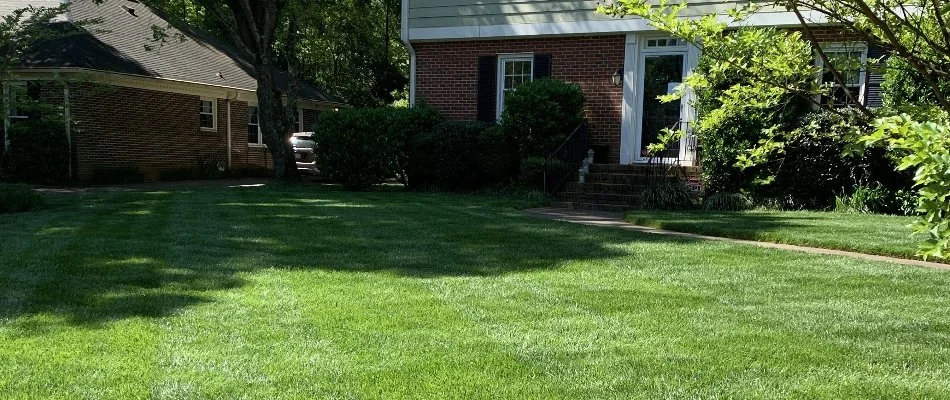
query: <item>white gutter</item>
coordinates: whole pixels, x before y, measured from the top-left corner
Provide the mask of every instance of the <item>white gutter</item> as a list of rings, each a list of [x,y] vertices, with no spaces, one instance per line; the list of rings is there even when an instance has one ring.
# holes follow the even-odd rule
[[[409,106],[414,108],[416,101],[416,70],[417,60],[415,51],[409,39],[409,0],[402,0],[401,31],[401,38],[407,47],[410,55],[409,92]]]

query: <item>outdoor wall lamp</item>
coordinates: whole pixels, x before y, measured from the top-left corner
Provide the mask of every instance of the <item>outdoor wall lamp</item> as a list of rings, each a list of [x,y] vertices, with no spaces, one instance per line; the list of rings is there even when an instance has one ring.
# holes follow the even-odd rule
[[[621,86],[623,83],[623,69],[621,68],[622,69],[617,69],[611,77],[611,81],[614,86]]]

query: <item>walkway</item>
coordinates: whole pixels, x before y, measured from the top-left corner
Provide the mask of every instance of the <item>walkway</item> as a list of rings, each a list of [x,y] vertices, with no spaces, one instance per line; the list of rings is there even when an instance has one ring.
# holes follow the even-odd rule
[[[950,271],[950,265],[919,260],[904,259],[853,252],[783,244],[734,239],[670,231],[634,225],[623,220],[623,213],[613,212],[605,212],[552,208],[539,208],[525,211],[530,215],[553,220],[575,223],[592,226],[619,228],[643,233],[695,239],[719,241],[738,244],[742,244],[774,249],[803,252],[811,254],[841,256],[857,258],[870,261],[894,263],[903,265],[930,268]]]

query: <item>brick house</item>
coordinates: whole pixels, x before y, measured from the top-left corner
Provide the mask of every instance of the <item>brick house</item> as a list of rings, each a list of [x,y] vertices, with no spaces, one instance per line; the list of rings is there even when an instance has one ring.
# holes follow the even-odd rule
[[[72,123],[67,128],[73,149],[74,177],[81,181],[89,180],[97,171],[121,168],[137,168],[148,181],[159,180],[163,172],[191,168],[202,162],[213,162],[234,170],[272,168],[270,155],[262,141],[256,105],[256,82],[251,65],[242,59],[228,46],[206,35],[183,28],[170,28],[163,44],[154,39],[152,26],[171,27],[165,19],[140,3],[129,0],[108,0],[98,6],[89,1],[73,2],[67,14],[60,17],[55,25],[62,27],[73,22],[99,18],[101,22],[83,27],[80,34],[65,35],[39,44],[14,72],[15,78],[3,86],[6,114],[0,134],[26,116],[16,110],[16,99],[25,96],[61,107],[63,113]],[[296,131],[309,131],[321,110],[333,109],[342,105],[310,83],[300,81]],[[15,8],[44,1],[56,6],[60,0],[0,0],[0,14],[6,15]],[[286,86],[289,80],[281,74],[277,79]]]
[[[637,166],[649,162],[645,149],[664,128],[687,127],[696,117],[689,97],[676,104],[662,104],[655,98],[675,88],[698,63],[701,50],[675,38],[665,37],[639,18],[617,19],[595,13],[598,1],[463,0],[448,2],[429,0],[403,0],[402,40],[409,46],[411,56],[410,99],[440,109],[450,119],[494,121],[500,118],[506,92],[524,81],[549,77],[577,83],[588,97],[587,118],[591,126],[590,145],[599,149],[598,171],[614,173],[635,170]],[[827,42],[826,52],[833,56],[868,58],[868,48],[841,34],[835,28],[823,27],[816,32],[820,40]],[[839,101],[847,97],[843,91],[852,91],[863,101],[873,104],[880,101],[880,77],[861,72],[836,90],[834,98]],[[696,175],[698,162],[698,144],[695,137],[686,136],[677,147],[663,156],[665,162],[679,165]],[[751,24],[794,28],[799,23],[793,13],[773,8],[758,13],[749,20]],[[691,0],[695,5],[687,10],[685,15],[725,11],[739,4]],[[629,205],[634,198],[626,189],[609,193],[618,205]],[[567,189],[580,195],[589,194],[590,186],[572,184]],[[583,203],[584,195],[573,203]]]

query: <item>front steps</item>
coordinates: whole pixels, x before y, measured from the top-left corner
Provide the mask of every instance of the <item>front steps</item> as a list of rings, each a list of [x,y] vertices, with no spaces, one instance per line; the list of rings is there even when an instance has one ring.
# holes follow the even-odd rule
[[[612,164],[592,164],[585,183],[577,183],[576,179],[566,184],[559,193],[555,195],[555,200],[552,204],[553,207],[562,208],[599,211],[622,212],[639,207],[642,193],[646,190],[648,184],[668,170],[668,177],[679,177],[687,179],[694,179],[699,177],[700,171],[699,167],[680,167]]]

